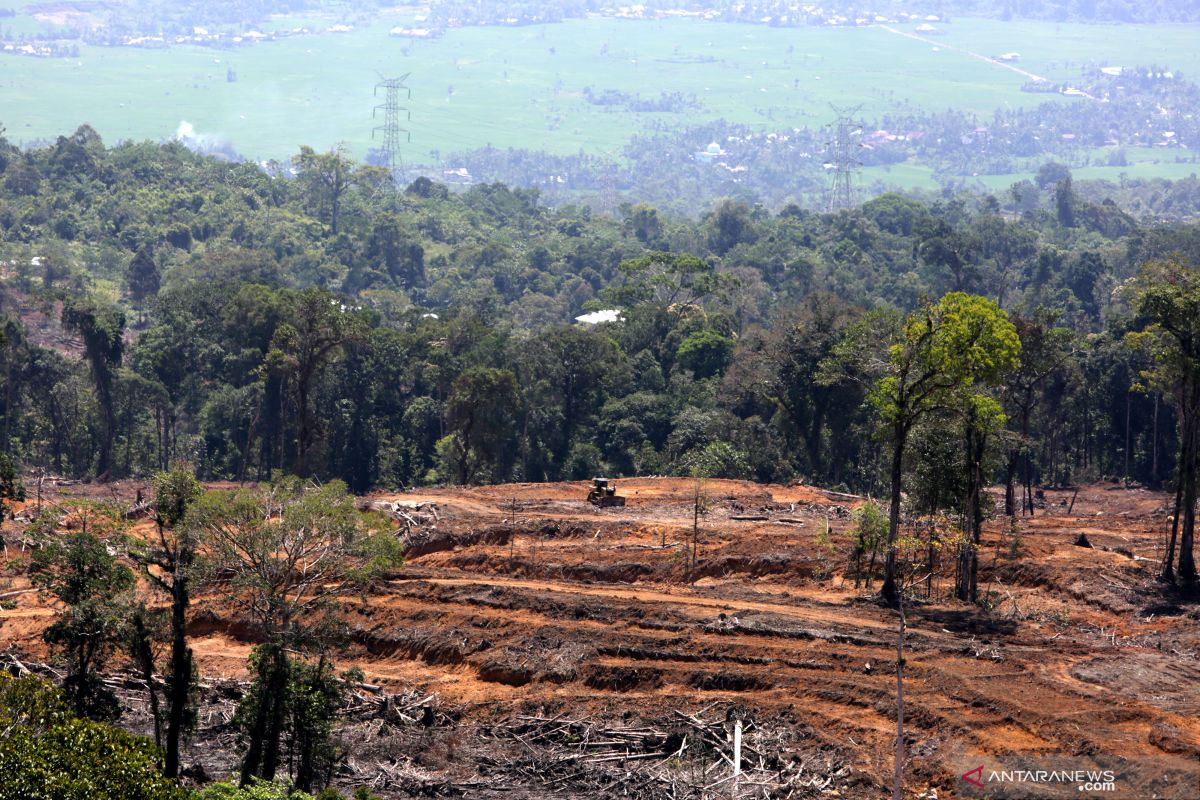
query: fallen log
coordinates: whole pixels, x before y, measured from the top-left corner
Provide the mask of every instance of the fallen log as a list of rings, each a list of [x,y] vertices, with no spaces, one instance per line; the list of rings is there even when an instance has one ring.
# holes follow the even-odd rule
[[[151,515],[154,510],[153,504],[146,502],[142,502],[131,507],[122,514],[123,518],[128,520],[141,519]]]
[[[823,493],[830,496],[848,499],[859,500],[865,499],[863,496],[835,491],[826,489],[818,489]]]

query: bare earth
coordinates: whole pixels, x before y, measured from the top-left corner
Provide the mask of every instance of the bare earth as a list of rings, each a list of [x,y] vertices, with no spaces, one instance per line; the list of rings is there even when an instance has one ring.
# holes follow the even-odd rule
[[[627,507],[597,510],[584,502],[585,483],[530,484],[426,490],[369,499],[436,503],[437,523],[415,535],[407,564],[365,597],[345,601],[352,634],[339,665],[362,667],[368,684],[435,697],[435,724],[354,724],[344,741],[352,757],[338,779],[346,785],[368,782],[383,796],[552,797],[684,797],[686,758],[668,759],[681,712],[718,725],[738,714],[752,723],[761,773],[805,770],[790,797],[889,797],[895,727],[896,612],[877,605],[847,570],[850,498],[803,486],[770,486],[719,480],[705,482],[709,512],[700,519],[699,581],[687,585],[683,543],[691,537],[694,481],[658,478],[617,481]],[[1098,484],[1081,489],[1068,516],[1071,492],[1046,491],[1045,507],[1020,522],[1020,555],[999,542],[1003,520],[990,523],[980,561],[985,610],[947,600],[948,576],[909,606],[905,679],[908,761],[905,774],[909,797],[1199,797],[1200,788],[1200,602],[1153,582],[1166,527],[1166,494]],[[227,709],[232,701],[218,691],[221,676],[243,677],[252,640],[216,597],[201,601],[194,634],[210,709]],[[1025,785],[978,794],[958,776],[978,764],[1023,764],[1031,761],[1061,768],[1112,768],[1116,789],[1089,794],[1073,785]],[[35,593],[24,593],[13,610],[0,612],[0,645],[33,659],[46,656],[40,635],[51,614]],[[238,757],[226,713],[203,713],[190,758],[216,777]],[[647,739],[641,757],[578,757],[579,733],[587,728],[660,731],[670,743]],[[817,542],[827,520],[833,529],[834,555]],[[9,564],[10,591],[27,585]],[[538,720],[577,721],[577,726],[543,726]],[[730,797],[728,783],[703,796]],[[619,777],[636,769],[641,785]],[[131,712],[128,724],[136,729],[145,720]],[[1082,531],[1093,547],[1073,544]],[[132,482],[114,490],[132,496]]]

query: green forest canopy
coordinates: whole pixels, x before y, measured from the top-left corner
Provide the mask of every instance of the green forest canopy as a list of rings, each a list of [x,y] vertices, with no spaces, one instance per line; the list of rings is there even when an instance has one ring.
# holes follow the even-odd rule
[[[197,156],[178,144],[128,143],[109,148],[87,126],[43,149],[0,148],[0,259],[4,262],[3,445],[20,463],[78,477],[146,475],[187,459],[204,479],[263,479],[278,469],[346,481],[354,490],[428,483],[581,478],[602,471],[622,474],[700,471],[766,480],[805,479],[866,490],[881,485],[881,454],[862,386],[850,379],[823,386],[816,378],[849,329],[870,310],[908,311],[951,290],[984,295],[1019,320],[1046,314],[1074,337],[1074,353],[1040,384],[1025,434],[1043,480],[1120,474],[1155,483],[1171,475],[1174,433],[1169,396],[1136,389],[1146,356],[1125,344],[1125,334],[1142,325],[1120,288],[1148,261],[1178,252],[1195,263],[1199,243],[1196,226],[1141,224],[1112,204],[1084,199],[1061,170],[1006,196],[949,196],[930,203],[891,194],[836,214],[814,214],[790,205],[778,213],[725,200],[694,223],[634,204],[609,217],[579,207],[545,208],[535,192],[489,183],[458,194],[424,178],[396,193],[384,172],[331,153],[302,152],[293,177]],[[621,321],[591,326],[572,323],[575,316],[601,308],[621,308]]]

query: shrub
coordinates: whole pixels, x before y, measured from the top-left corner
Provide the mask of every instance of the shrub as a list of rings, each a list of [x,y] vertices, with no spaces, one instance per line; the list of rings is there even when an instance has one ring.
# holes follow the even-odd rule
[[[96,798],[120,798],[124,800],[187,800],[191,793],[163,776],[158,767],[159,753],[150,741],[106,724],[79,718],[70,712],[58,689],[48,682],[34,677],[16,678],[0,672],[0,729],[7,733],[0,741],[0,800],[92,800]]]

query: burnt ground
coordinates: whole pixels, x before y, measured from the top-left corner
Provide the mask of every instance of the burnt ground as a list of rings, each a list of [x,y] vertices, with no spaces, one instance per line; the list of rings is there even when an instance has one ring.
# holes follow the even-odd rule
[[[390,715],[368,704],[347,711],[341,784],[369,783],[384,797],[731,797],[726,735],[735,716],[746,719],[748,775],[737,796],[880,798],[889,794],[895,729],[896,611],[881,607],[847,575],[850,497],[803,486],[769,486],[718,480],[705,482],[707,513],[701,517],[696,581],[690,583],[683,549],[691,536],[695,482],[666,478],[618,481],[626,508],[595,509],[584,502],[584,483],[528,484],[430,490],[369,498],[377,502],[402,501],[417,523],[407,563],[365,597],[345,600],[352,635],[339,665],[362,667],[367,683],[426,702],[437,713]],[[1098,484],[1081,489],[1068,515],[1071,491],[1050,491],[1034,517],[1019,519],[1017,548],[1003,519],[989,523],[980,560],[983,608],[948,600],[952,578],[941,574],[907,609],[905,778],[909,797],[1198,797],[1200,784],[1200,601],[1153,581],[1166,530],[1166,494]],[[193,630],[207,698],[189,758],[214,777],[230,769],[238,753],[227,719],[251,646],[245,627],[214,598],[203,602]],[[1090,794],[1074,786],[1022,784],[976,794],[958,775],[980,763],[1061,769],[1112,768],[1116,789]],[[16,608],[0,612],[0,643],[34,659],[45,654],[39,636],[51,613],[33,593],[15,595]],[[145,727],[144,715],[135,709],[126,724]],[[819,539],[829,522],[833,552]],[[1074,544],[1082,532],[1092,547]]]

